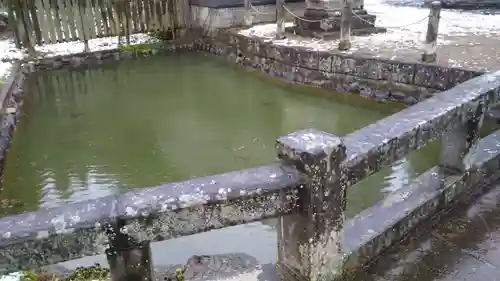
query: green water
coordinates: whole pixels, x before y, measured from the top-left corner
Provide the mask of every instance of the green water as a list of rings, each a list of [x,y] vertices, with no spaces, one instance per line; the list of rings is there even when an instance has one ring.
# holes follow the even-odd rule
[[[342,136],[376,121],[399,110],[392,105],[361,102],[357,99],[342,103],[310,89],[286,86],[234,68],[204,55],[184,55],[122,62],[99,69],[72,71],[64,70],[45,74],[37,79],[36,86],[26,98],[22,116],[7,160],[2,197],[19,203],[14,207],[2,209],[4,215],[98,197],[134,188],[144,187],[267,164],[275,160],[274,144],[276,137],[297,130],[313,127]],[[435,164],[437,155],[432,147],[371,177],[349,190],[349,211],[351,215],[370,205],[388,191],[405,185],[414,177]]]

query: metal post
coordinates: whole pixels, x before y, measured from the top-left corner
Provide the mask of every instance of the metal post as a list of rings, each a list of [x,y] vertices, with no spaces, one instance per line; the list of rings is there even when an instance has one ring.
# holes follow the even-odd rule
[[[440,166],[443,167],[445,172],[453,174],[463,173],[468,168],[470,157],[473,156],[473,149],[477,144],[480,137],[479,132],[483,122],[486,110],[486,107],[483,101],[480,101],[477,110],[471,113],[467,122],[463,125],[459,126],[453,130],[444,134],[441,141],[442,142],[442,146],[440,162]]]
[[[106,254],[112,281],[155,281],[152,261],[152,257],[149,240],[138,243],[134,242],[128,235],[124,234],[120,231],[122,223],[120,223],[114,226],[107,227],[107,229],[110,247],[106,250]]]
[[[304,130],[281,137],[277,140],[278,155],[285,164],[294,165],[307,176],[307,183],[299,189],[298,207],[295,214],[280,218],[280,231],[279,252],[278,270],[284,280],[335,280],[332,275],[336,277],[342,274],[343,262],[343,256],[341,244],[341,231],[345,219],[346,197],[346,170],[343,162],[346,157],[346,148],[340,138],[324,132],[315,130]]]
[[[251,26],[252,26],[253,21],[252,8],[251,0],[244,0],[244,6],[245,10],[244,19],[244,25],[248,27]]]
[[[285,0],[276,0],[276,14],[277,32],[276,37],[277,39],[281,39],[285,38],[285,18],[286,14],[284,4],[285,6]]]
[[[344,50],[342,51],[349,50],[351,47],[351,30],[352,8],[352,0],[343,0],[343,6],[341,20],[340,35],[340,39],[338,47],[339,50]]]
[[[422,60],[424,62],[436,62],[437,40],[439,23],[441,7],[441,1],[433,1],[430,5],[430,10],[427,29],[425,42],[423,47]]]

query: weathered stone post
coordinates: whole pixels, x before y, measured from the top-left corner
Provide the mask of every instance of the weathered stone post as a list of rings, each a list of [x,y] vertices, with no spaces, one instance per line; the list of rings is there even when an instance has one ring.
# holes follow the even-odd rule
[[[286,13],[284,5],[285,5],[285,0],[276,0],[276,13],[277,29],[277,33],[276,35],[277,39],[281,39],[285,38],[285,21]]]
[[[339,50],[349,50],[351,47],[351,30],[352,8],[352,0],[343,0],[343,6],[341,18],[340,37],[340,39],[338,47]]]
[[[453,130],[444,134],[442,138],[442,148],[441,153],[440,166],[444,168],[445,172],[453,174],[456,173],[463,173],[468,165],[468,156],[471,151],[476,145],[480,137],[479,135],[479,131],[482,125],[487,108],[484,101],[480,100],[476,109],[474,112],[470,112],[468,121],[463,125],[459,126]]]
[[[307,184],[299,189],[297,213],[280,218],[280,229],[278,263],[279,271],[284,280],[318,280],[329,280],[334,276],[338,276],[342,270],[343,256],[341,246],[341,231],[344,220],[346,204],[346,198],[345,169],[342,163],[346,157],[346,148],[340,138],[322,131],[310,129],[292,133],[277,140],[278,157],[285,163],[295,165],[307,178]]]
[[[252,12],[251,0],[244,0],[245,15],[244,16],[244,25],[248,27],[251,26],[252,26],[253,17]]]
[[[441,1],[433,1],[430,5],[430,10],[427,29],[425,42],[423,47],[422,62],[436,62],[437,40],[439,23],[441,7]]]
[[[117,227],[115,228],[108,228],[108,234],[110,247],[106,251],[107,260],[110,268],[111,278],[112,281],[155,281],[153,267],[151,250],[149,241],[145,241],[140,243],[136,243],[127,235],[120,232]]]

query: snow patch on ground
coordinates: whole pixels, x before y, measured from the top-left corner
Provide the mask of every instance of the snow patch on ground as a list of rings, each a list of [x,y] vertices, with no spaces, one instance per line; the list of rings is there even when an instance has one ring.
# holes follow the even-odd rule
[[[6,77],[12,65],[13,60],[21,59],[26,56],[26,53],[16,48],[13,40],[0,41],[0,81]],[[35,47],[36,51],[44,56],[49,56],[66,55],[80,53],[84,51],[84,43],[80,41],[68,42],[47,45]],[[105,38],[89,39],[89,47],[90,51],[107,50],[118,48],[118,37],[109,37]],[[146,34],[135,34],[130,36],[131,44],[140,44],[154,42],[154,38]],[[122,44],[124,39],[122,36]]]
[[[366,11],[377,16],[376,26],[387,28],[387,32],[365,36],[357,36],[352,38],[352,48],[346,53],[353,53],[361,49],[370,51],[374,53],[382,49],[402,50],[407,49],[422,49],[428,22],[429,8],[387,6],[378,0],[365,0]],[[473,37],[481,36],[496,37],[500,34],[500,14],[485,14],[465,12],[454,10],[442,10],[439,26],[438,46],[463,46],[479,44],[475,42],[460,42]],[[282,40],[275,40],[276,32],[276,24],[272,23],[254,26],[240,31],[242,35],[256,36],[272,41],[277,44],[306,47],[315,50],[332,50],[338,48],[338,40],[305,39],[297,36],[288,36]],[[286,26],[293,26],[290,21]]]

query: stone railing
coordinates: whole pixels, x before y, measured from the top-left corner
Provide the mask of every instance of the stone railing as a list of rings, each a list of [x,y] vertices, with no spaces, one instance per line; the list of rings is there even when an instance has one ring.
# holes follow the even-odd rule
[[[480,140],[478,134],[486,110],[500,99],[500,71],[476,77],[415,105],[346,136],[340,137],[312,129],[292,133],[277,139],[278,162],[266,166],[149,188],[138,189],[122,194],[17,215],[0,219],[0,274],[44,266],[82,257],[106,253],[113,280],[143,280],[153,280],[150,243],[219,228],[261,220],[270,217],[279,217],[278,240],[279,272],[285,276],[297,276],[310,280],[317,280],[324,276],[348,274],[373,260],[389,247],[408,235],[419,224],[448,209],[458,202],[466,202],[474,193],[483,192],[488,185],[500,178],[500,130]],[[436,139],[443,141],[441,163],[420,176],[414,184],[397,191],[353,218],[345,220],[346,189],[350,186]],[[9,88],[14,96],[31,70],[25,64],[11,80]],[[9,112],[3,112],[4,116],[13,119],[7,129],[12,130],[14,119]],[[10,106],[18,106],[14,101]]]

